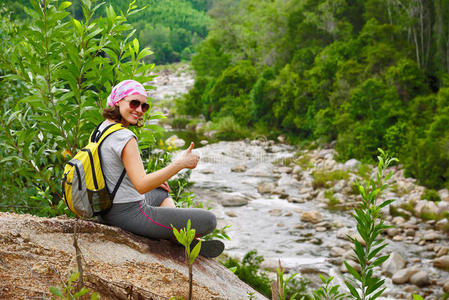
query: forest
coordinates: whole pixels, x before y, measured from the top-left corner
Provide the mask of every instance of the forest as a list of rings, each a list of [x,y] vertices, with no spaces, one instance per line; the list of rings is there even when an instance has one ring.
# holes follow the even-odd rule
[[[381,147],[399,158],[408,175],[418,179],[420,183],[430,188],[437,189],[448,186],[449,170],[449,2],[440,0],[431,1],[417,0],[285,0],[265,1],[243,0],[239,1],[218,1],[209,12],[214,21],[207,37],[200,45],[192,59],[192,64],[196,74],[195,86],[179,107],[180,112],[193,115],[201,114],[214,121],[232,118],[231,122],[239,126],[249,127],[272,138],[279,134],[287,134],[291,143],[303,143],[315,141],[319,144],[335,142],[341,160],[353,158],[374,162],[377,148]]]

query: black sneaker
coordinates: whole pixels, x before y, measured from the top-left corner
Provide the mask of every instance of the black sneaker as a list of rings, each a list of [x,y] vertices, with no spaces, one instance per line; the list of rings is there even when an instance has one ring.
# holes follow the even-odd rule
[[[202,240],[201,243],[201,248],[199,254],[200,255],[207,258],[214,258],[219,256],[224,250],[224,243],[218,240]],[[190,249],[192,249],[196,246],[199,241],[198,239],[194,239],[191,244]]]

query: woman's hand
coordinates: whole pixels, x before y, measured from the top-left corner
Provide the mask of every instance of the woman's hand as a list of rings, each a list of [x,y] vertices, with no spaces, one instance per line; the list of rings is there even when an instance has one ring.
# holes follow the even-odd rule
[[[183,153],[181,155],[179,158],[177,158],[175,162],[179,164],[183,168],[187,168],[192,169],[196,167],[200,158],[200,156],[192,152],[192,151],[194,147],[194,143],[192,141],[188,149]]]

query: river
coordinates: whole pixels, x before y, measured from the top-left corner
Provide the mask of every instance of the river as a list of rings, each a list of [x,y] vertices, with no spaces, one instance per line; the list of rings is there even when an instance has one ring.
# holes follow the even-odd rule
[[[262,137],[251,141],[219,142],[206,145],[195,150],[202,156],[198,167],[192,171],[191,180],[195,183],[193,190],[200,200],[210,207],[217,216],[219,227],[231,225],[227,232],[232,239],[225,241],[226,249],[225,254],[240,259],[252,249],[264,257],[263,267],[273,270],[277,267],[279,259],[284,268],[290,272],[298,272],[312,281],[311,287],[316,288],[320,281],[318,273],[336,277],[334,284],[344,285],[341,269],[343,260],[349,258],[351,244],[345,236],[355,229],[355,223],[348,211],[330,210],[323,199],[323,192],[319,193],[310,187],[313,180],[310,170],[297,170],[283,169],[283,163],[296,155],[298,148],[289,145],[267,141]],[[420,287],[409,283],[401,285],[393,284],[390,277],[385,278],[387,288],[384,299],[408,299],[412,293],[422,294],[427,299],[438,299],[442,294],[442,285],[448,277],[448,273],[432,266],[436,247],[449,247],[447,235],[438,235],[436,239],[426,240],[426,234],[435,232],[433,222],[424,222],[413,217],[408,222],[397,223],[402,232],[390,235],[386,251],[399,253],[405,261],[403,268],[412,266],[426,273],[428,283]],[[151,91],[155,108],[170,112],[160,104],[168,104],[171,98],[186,93],[193,84],[192,74],[185,69],[177,73],[164,71],[152,84],[157,88]],[[332,148],[309,152],[316,167],[337,168]],[[264,184],[276,188],[266,193],[260,191]],[[317,215],[315,221],[304,217],[308,213]],[[391,197],[398,198],[398,194],[390,193]],[[408,184],[411,180],[401,179]],[[415,231],[406,233],[411,228]]]

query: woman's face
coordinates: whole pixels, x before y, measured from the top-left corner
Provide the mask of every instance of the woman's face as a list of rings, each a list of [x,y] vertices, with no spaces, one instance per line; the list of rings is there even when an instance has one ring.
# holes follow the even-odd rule
[[[147,103],[147,97],[146,97],[142,95],[131,95],[126,97],[119,101],[116,105],[119,106],[120,112],[122,119],[121,123],[126,127],[127,127],[132,124],[133,125],[137,124],[138,120],[145,114],[142,110],[142,105],[140,105],[135,108],[131,108],[130,103],[130,101],[134,100],[138,100],[141,104],[146,103]]]

